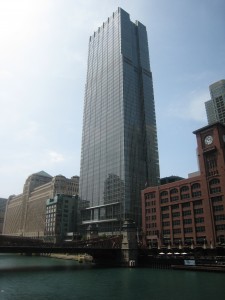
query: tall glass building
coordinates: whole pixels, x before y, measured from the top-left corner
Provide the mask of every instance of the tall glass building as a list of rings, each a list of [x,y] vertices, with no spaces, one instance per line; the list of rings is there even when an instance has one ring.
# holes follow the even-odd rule
[[[146,27],[138,21],[134,23],[130,21],[129,14],[119,7],[113,14],[90,38],[89,42],[88,65],[84,107],[80,181],[80,195],[83,205],[81,217],[81,224],[85,230],[90,224],[97,224],[100,232],[118,232],[124,219],[133,219],[140,228],[141,224],[141,190],[147,186],[154,186],[159,184],[159,171],[157,137],[152,77],[150,66]]]
[[[209,87],[211,98],[212,99],[206,102],[205,103],[206,112],[207,114],[208,124],[212,124],[216,122],[220,122],[224,124],[225,124],[225,80],[220,80],[210,85]]]

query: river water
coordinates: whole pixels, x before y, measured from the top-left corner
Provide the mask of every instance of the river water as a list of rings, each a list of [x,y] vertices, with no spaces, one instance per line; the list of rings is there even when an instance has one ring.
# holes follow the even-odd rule
[[[225,273],[217,273],[199,272],[142,268],[99,268],[92,265],[80,264],[74,261],[43,257],[34,257],[14,255],[0,255],[0,300],[37,300],[41,299],[58,300],[70,299],[81,300],[147,300],[203,300],[224,299],[225,295]]]

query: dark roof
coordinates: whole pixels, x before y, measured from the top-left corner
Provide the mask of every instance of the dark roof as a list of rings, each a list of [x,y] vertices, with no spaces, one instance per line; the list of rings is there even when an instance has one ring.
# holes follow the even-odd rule
[[[214,122],[216,123],[208,124],[208,125],[194,131],[192,132],[195,134],[203,130],[209,129],[210,128],[214,126],[218,126],[225,127],[224,124],[223,124],[220,122]]]
[[[38,175],[46,177],[51,178],[53,177],[47,173],[46,172],[42,170],[42,171],[35,173],[33,174]]]

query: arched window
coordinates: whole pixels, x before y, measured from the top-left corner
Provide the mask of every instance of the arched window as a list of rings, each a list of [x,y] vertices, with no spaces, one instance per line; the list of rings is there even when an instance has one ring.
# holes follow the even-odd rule
[[[212,185],[219,184],[220,182],[221,181],[217,178],[212,179],[209,183],[210,187]]]
[[[166,191],[162,191],[160,194],[161,198],[163,196],[167,196],[168,194],[168,192]]]
[[[189,187],[187,186],[183,186],[180,188],[180,192],[184,192],[189,190]]]
[[[171,189],[170,193],[171,195],[174,194],[178,193],[178,189],[174,188],[172,189]]]
[[[196,189],[200,189],[201,187],[202,186],[198,183],[195,183],[191,186],[192,190]]]
[[[209,183],[210,189],[210,194],[219,193],[221,192],[221,186],[218,186],[218,184],[220,184],[220,180],[217,178],[212,179]],[[216,184],[217,186],[215,186]]]

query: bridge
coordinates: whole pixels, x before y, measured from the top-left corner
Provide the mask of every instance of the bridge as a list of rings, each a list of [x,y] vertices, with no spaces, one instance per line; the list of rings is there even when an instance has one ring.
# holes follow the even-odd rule
[[[42,254],[49,255],[54,253],[65,254],[88,254],[92,256],[95,263],[101,265],[126,266],[145,265],[149,263],[151,264],[155,264],[155,262],[171,264],[182,263],[189,257],[193,257],[196,259],[203,257],[208,259],[218,256],[223,256],[225,260],[225,247],[206,248],[202,247],[191,247],[177,248],[172,247],[150,248],[144,247],[139,243],[137,242],[136,229],[135,225],[131,222],[125,222],[122,233],[121,235],[117,235],[104,237],[98,237],[77,241],[66,241],[57,244],[46,242],[40,239],[35,239],[26,237],[14,236],[0,235],[0,253],[21,253],[29,255],[32,254]]]
[[[112,236],[104,238],[100,237],[86,240],[78,241],[70,241],[58,243],[53,243],[45,242],[41,239],[30,238],[26,237],[12,236],[0,235],[0,253],[36,253],[34,254],[43,253],[67,253],[71,254],[80,253],[85,253],[89,254],[104,250],[111,251],[121,249],[122,239],[122,235],[116,236]]]
[[[138,246],[136,234],[136,228],[133,222],[125,220],[123,228],[123,233],[124,234],[104,237],[98,237],[77,241],[66,241],[54,244],[54,243],[45,242],[41,239],[35,239],[27,237],[0,235],[0,253],[23,253],[28,255],[31,254],[39,254],[43,253],[47,255],[53,253],[81,254],[84,253],[91,255],[97,264],[110,264],[123,266],[130,265],[135,266],[137,259]]]

